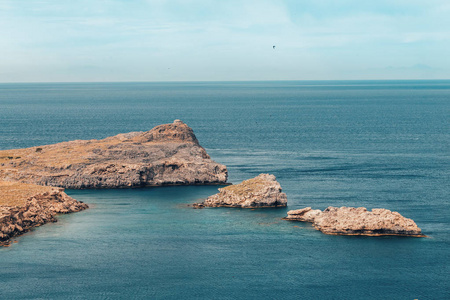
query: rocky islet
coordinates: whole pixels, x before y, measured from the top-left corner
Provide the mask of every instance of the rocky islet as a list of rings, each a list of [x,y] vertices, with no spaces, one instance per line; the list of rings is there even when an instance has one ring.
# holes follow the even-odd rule
[[[220,188],[218,193],[209,197],[203,203],[197,203],[193,205],[194,208],[213,207],[227,207],[250,208],[275,207],[285,207],[287,204],[287,199],[286,194],[282,192],[282,189],[275,176],[270,174],[261,174],[253,178],[246,180],[238,184]]]
[[[388,235],[405,236],[424,237],[420,229],[413,220],[403,217],[400,213],[391,211],[386,209],[373,209],[370,211],[363,207],[329,207],[323,211],[310,209],[312,207],[289,211],[284,219],[294,221],[311,222],[316,229],[326,234],[333,235],[354,235],[377,236],[384,236]]]

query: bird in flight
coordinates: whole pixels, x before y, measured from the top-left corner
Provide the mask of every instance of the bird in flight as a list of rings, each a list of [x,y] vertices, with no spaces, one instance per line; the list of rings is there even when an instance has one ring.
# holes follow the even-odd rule
[[[275,47],[277,46],[273,45],[273,49],[275,49]]]

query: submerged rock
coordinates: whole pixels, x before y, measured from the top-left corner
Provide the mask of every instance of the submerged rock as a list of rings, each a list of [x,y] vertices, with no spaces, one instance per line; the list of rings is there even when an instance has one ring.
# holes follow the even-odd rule
[[[40,226],[49,222],[56,222],[55,214],[60,213],[66,213],[77,212],[88,208],[87,204],[77,201],[66,194],[63,189],[59,188],[38,186],[29,184],[5,182],[0,182],[0,246],[10,245],[11,238],[22,234],[34,227]]]
[[[413,220],[404,217],[400,214],[386,209],[373,209],[370,211],[363,207],[356,208],[352,207],[329,207],[323,211],[317,210],[313,210],[309,207],[302,209],[289,211],[285,220],[302,221],[311,222],[315,228],[326,234],[337,235],[362,235],[371,236],[394,235],[407,236],[424,237],[420,229]]]
[[[226,166],[214,162],[200,145],[191,128],[178,119],[174,123],[157,126],[150,131],[121,134],[101,140],[79,140],[31,148],[0,151],[0,180],[15,181],[50,186],[54,186],[74,189],[95,188],[115,188],[172,185],[213,184],[224,184],[227,179],[227,170]]]
[[[246,180],[239,184],[228,186],[223,188],[219,188],[219,193],[209,197],[202,203],[197,203],[193,205],[194,208],[213,207],[237,207],[244,208],[267,207],[285,207],[287,204],[287,198],[285,193],[283,193],[280,185],[276,180],[275,175],[265,174],[261,174],[253,179]]]

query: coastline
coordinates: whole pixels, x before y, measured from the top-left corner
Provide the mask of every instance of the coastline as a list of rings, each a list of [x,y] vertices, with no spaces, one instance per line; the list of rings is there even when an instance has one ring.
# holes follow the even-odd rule
[[[206,151],[199,143],[192,129],[180,120],[176,120],[172,123],[159,125],[148,131],[123,133],[100,140],[78,140],[21,149],[0,150],[0,180],[24,182],[39,185],[60,187],[72,189],[111,188],[123,188],[170,185],[222,184],[227,182],[228,172],[226,166],[213,161]]]
[[[308,299],[363,299],[375,296],[386,299],[445,298],[448,279],[447,264],[449,217],[446,213],[448,159],[445,155],[448,135],[444,128],[447,118],[449,89],[431,88],[426,83],[415,87],[392,85],[378,87],[298,87],[273,84],[279,88],[228,87],[216,93],[218,85],[188,86],[167,85],[155,93],[155,86],[133,85],[102,86],[76,85],[35,87],[17,86],[1,95],[9,109],[0,111],[4,131],[0,149],[22,148],[85,138],[103,138],[121,132],[143,130],[179,117],[193,128],[200,142],[214,160],[229,166],[230,182],[235,184],[261,173],[273,171],[287,195],[290,206],[282,209],[244,209],[222,208],[195,210],[185,204],[204,200],[223,186],[170,186],[108,190],[64,190],[68,195],[89,204],[90,209],[79,214],[57,215],[58,221],[13,238],[11,247],[0,247],[3,260],[1,290],[4,298],[57,298],[63,294],[77,298],[102,297],[133,298],[212,298],[253,296],[259,298],[291,298],[296,294]],[[429,238],[341,236],[323,234],[310,225],[280,220],[288,210],[309,206],[323,210],[330,205],[343,206],[385,207],[413,219]],[[31,95],[37,97],[31,106]]]
[[[217,163],[210,158],[205,149],[201,147],[192,129],[180,120],[176,120],[172,123],[159,125],[148,131],[124,133],[100,140],[78,140],[22,149],[0,150],[0,192],[4,192],[0,196],[0,245],[8,246],[12,237],[23,234],[33,228],[49,222],[56,222],[55,214],[76,212],[88,208],[86,204],[77,201],[64,193],[64,188],[77,189],[119,189],[153,187],[199,185],[227,185],[228,172],[226,166]]]
[[[81,211],[86,209],[90,206],[82,202],[76,200],[66,194],[62,188],[46,187],[22,183],[0,182],[0,212],[0,246],[9,246],[11,243],[11,238],[21,235],[35,228],[50,222],[57,222],[56,214],[64,214]],[[14,191],[13,196],[9,191]]]

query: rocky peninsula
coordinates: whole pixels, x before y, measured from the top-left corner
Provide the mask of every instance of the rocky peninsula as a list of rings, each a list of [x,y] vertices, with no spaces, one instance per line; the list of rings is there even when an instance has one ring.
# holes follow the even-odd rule
[[[404,217],[400,214],[386,209],[373,209],[370,211],[363,207],[356,208],[352,207],[329,207],[323,211],[310,209],[312,207],[289,211],[285,220],[311,222],[316,229],[326,234],[335,235],[354,235],[377,236],[384,236],[388,235],[403,236],[424,237],[420,229],[413,220]]]
[[[197,203],[193,205],[194,208],[213,207],[227,207],[250,208],[275,207],[285,207],[287,204],[287,199],[286,194],[282,192],[282,189],[275,176],[268,174],[261,174],[254,178],[246,180],[239,184],[233,185],[218,189],[220,192],[209,197],[202,203]]]
[[[11,242],[11,238],[22,234],[34,227],[40,226],[46,223],[57,221],[55,217],[57,213],[66,213],[77,212],[89,208],[86,204],[75,200],[67,195],[62,188],[58,188],[19,183],[0,181],[0,246],[8,246]]]
[[[173,123],[157,126],[149,131],[121,134],[100,140],[79,140],[37,147],[0,151],[0,180],[76,189],[99,188],[121,188],[170,185],[223,184],[227,179],[227,169],[224,165],[214,162],[199,143],[192,129],[180,120],[175,120]]]

